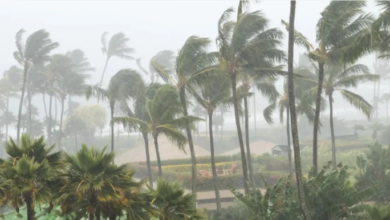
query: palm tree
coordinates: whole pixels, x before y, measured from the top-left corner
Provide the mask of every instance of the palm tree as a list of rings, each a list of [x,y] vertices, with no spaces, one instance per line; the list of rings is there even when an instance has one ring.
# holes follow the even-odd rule
[[[90,148],[83,144],[81,149],[73,156],[65,155],[66,166],[63,171],[63,175],[65,179],[65,185],[61,188],[59,199],[65,210],[68,209],[75,211],[75,208],[79,209],[81,208],[83,213],[87,213],[90,220],[95,219],[95,215],[99,216],[101,208],[107,202],[115,201],[121,197],[121,193],[133,189],[134,185],[132,178],[133,173],[127,163],[120,166],[115,165],[114,162],[115,155],[113,152],[109,153],[105,153],[106,147],[101,150]],[[78,198],[72,203],[70,204],[66,202],[73,198]]]
[[[300,155],[299,139],[297,123],[297,116],[295,103],[294,86],[294,51],[294,47],[295,17],[296,1],[292,0],[290,3],[290,16],[289,21],[290,25],[288,31],[288,93],[289,107],[291,119],[291,129],[293,144],[294,154],[295,168],[296,178],[297,182],[298,194],[303,215],[306,220],[311,220],[306,204],[305,199],[305,195],[303,186],[302,171]]]
[[[157,89],[153,100],[147,100],[145,108],[148,114],[148,118],[145,121],[135,117],[115,117],[112,121],[115,123],[121,123],[125,126],[139,126],[143,129],[141,130],[152,134],[156,151],[159,174],[160,178],[162,175],[162,170],[159,150],[158,139],[159,134],[164,134],[167,138],[176,143],[179,149],[183,149],[185,144],[187,143],[187,139],[179,129],[184,127],[188,124],[191,126],[194,121],[198,120],[198,118],[187,116],[177,117],[178,114],[182,112],[181,104],[179,98],[176,88],[171,85],[167,84]]]
[[[158,81],[158,74],[154,67],[153,68],[153,63],[157,63],[157,64],[166,68],[171,71],[174,69],[174,52],[169,50],[164,50],[159,52],[154,56],[152,57],[149,63],[149,71],[142,67],[141,62],[141,58],[137,58],[136,61],[137,66],[142,70],[142,72],[146,74],[146,75],[150,75],[151,81],[149,82],[153,83],[157,83]]]
[[[106,60],[104,70],[103,70],[100,82],[100,83],[97,85],[102,86],[103,81],[105,72],[109,61],[111,57],[118,57],[124,59],[134,59],[129,54],[133,53],[134,51],[135,50],[127,46],[127,42],[130,40],[125,35],[125,34],[120,32],[112,36],[108,44],[106,38],[108,33],[104,32],[101,37],[102,46],[102,50],[103,54],[106,54]]]
[[[233,13],[233,9],[229,9],[224,12],[219,21],[218,26],[218,33],[217,42],[219,50],[220,60],[220,68],[221,72],[228,74],[231,79],[231,83],[235,118],[240,147],[245,189],[246,193],[248,192],[247,163],[239,118],[239,114],[237,92],[237,77],[241,77],[243,72],[252,76],[259,76],[259,80],[263,80],[269,78],[274,78],[282,72],[273,65],[274,61],[281,61],[284,57],[284,53],[280,50],[276,48],[281,45],[282,32],[276,29],[267,29],[268,21],[259,11],[248,13],[244,13],[239,16],[237,21],[231,21],[230,18]]]
[[[369,126],[373,132],[372,135],[372,137],[373,141],[377,141],[378,131],[382,130],[384,128],[383,124],[378,122],[375,122],[369,125]]]
[[[21,79],[22,71],[21,69],[15,66],[11,66],[8,70],[4,72],[3,77],[0,82],[0,95],[1,95],[5,96],[6,100],[6,107],[4,112],[3,113],[4,121],[3,121],[6,127],[5,130],[5,140],[9,139],[8,138],[8,125],[13,122],[13,116],[11,112],[9,112],[9,102],[10,98],[14,97],[18,97],[17,91],[18,91]]]
[[[390,93],[386,93],[382,95],[381,99],[385,101],[386,105],[386,119],[388,119],[388,103],[390,99]]]
[[[307,38],[294,29],[294,42],[303,46],[307,49],[310,58],[318,63],[318,81],[316,107],[313,131],[313,170],[314,174],[317,174],[318,166],[318,155],[317,151],[318,147],[318,139],[319,123],[321,104],[321,98],[324,75],[324,68],[325,64],[330,63],[343,64],[352,63],[365,53],[363,45],[356,49],[356,43],[366,32],[372,23],[372,16],[365,13],[364,9],[365,5],[365,1],[331,1],[329,5],[325,8],[321,14],[321,17],[317,24],[316,33],[316,40],[319,46],[316,48],[308,42]],[[282,23],[288,28],[289,24],[282,20]]]
[[[21,199],[25,202],[27,209],[27,219],[31,220],[35,219],[34,206],[35,202],[43,202],[47,203],[51,202],[53,190],[56,184],[57,174],[56,170],[60,164],[61,152],[50,154],[50,152],[54,149],[54,145],[48,148],[46,146],[43,136],[38,139],[33,139],[24,133],[21,138],[21,145],[16,144],[10,137],[10,141],[6,142],[5,148],[9,158],[2,164],[7,168],[3,173],[6,179],[10,181],[10,198],[14,207],[19,210],[17,201],[21,201]]]
[[[40,30],[33,33],[28,37],[25,44],[22,41],[23,33],[26,32],[22,29],[16,33],[16,43],[17,51],[14,52],[14,56],[17,61],[23,68],[23,77],[22,92],[20,100],[18,116],[17,131],[17,141],[19,144],[20,132],[20,127],[22,111],[22,107],[26,85],[27,74],[29,69],[32,65],[38,65],[43,63],[49,60],[49,55],[48,55],[51,51],[59,46],[59,44],[55,42],[53,43],[49,37],[49,33],[44,30]]]
[[[175,62],[175,68],[172,75],[168,67],[160,66],[157,62],[153,62],[152,64],[156,71],[165,81],[170,82],[176,85],[178,90],[179,90],[180,100],[182,107],[184,117],[188,117],[186,90],[190,86],[196,84],[199,77],[207,73],[211,70],[218,68],[215,64],[216,60],[216,53],[207,53],[207,48],[210,44],[210,40],[206,38],[202,38],[194,36],[190,36],[186,41],[178,53]],[[196,159],[191,129],[191,128],[188,124],[185,129],[187,134],[187,137],[191,155],[192,165],[192,193],[196,193],[197,178],[196,165]]]
[[[91,86],[86,86],[86,96],[87,100],[91,97],[97,97],[98,100],[108,100],[110,109],[110,113],[111,143],[111,152],[115,151],[114,150],[114,124],[112,121],[114,117],[114,107],[116,102],[126,101],[130,98],[136,98],[139,92],[143,91],[144,83],[139,73],[133,70],[129,69],[122,69],[113,76],[110,81],[108,88],[106,89],[101,88],[99,85]]]
[[[332,142],[332,162],[334,169],[336,166],[336,150],[334,129],[333,120],[333,92],[339,91],[343,97],[345,99],[352,105],[356,108],[364,113],[367,117],[369,119],[372,113],[372,107],[364,98],[357,94],[346,89],[351,88],[356,88],[359,83],[370,81],[374,81],[380,78],[376,75],[370,74],[368,68],[364,65],[358,64],[346,67],[346,66],[333,65],[327,64],[324,71],[325,75],[322,86],[324,89],[325,95],[328,96],[330,115],[330,126]],[[317,90],[316,86],[312,90]]]
[[[363,125],[354,125],[353,130],[354,128],[354,134],[357,138],[358,136],[358,135],[357,131],[360,130],[364,130],[365,129]]]
[[[157,190],[150,189],[154,199],[152,203],[159,211],[159,215],[158,216],[160,220],[180,220],[184,219],[195,220],[206,219],[206,217],[197,211],[193,205],[196,201],[196,196],[193,194],[185,194],[185,193],[179,182],[170,182],[163,179],[158,179],[157,184]]]
[[[226,75],[215,75],[212,77],[205,77],[205,80],[198,85],[199,95],[196,91],[193,94],[199,104],[206,110],[208,114],[209,128],[210,150],[211,156],[211,166],[213,177],[213,181],[216,198],[217,209],[219,212],[221,208],[219,191],[218,186],[218,178],[216,170],[217,170],[215,163],[214,145],[213,124],[213,115],[218,106],[224,103],[226,99],[230,97],[230,82]]]

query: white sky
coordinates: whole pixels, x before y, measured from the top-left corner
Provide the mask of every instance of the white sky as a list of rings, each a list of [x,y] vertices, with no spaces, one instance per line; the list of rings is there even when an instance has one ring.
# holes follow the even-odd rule
[[[214,1],[210,0],[186,1],[170,1],[166,0],[154,1],[54,1],[8,1],[0,0],[0,24],[1,30],[0,73],[16,63],[12,54],[16,49],[14,39],[16,32],[22,28],[26,30],[26,36],[39,29],[45,29],[51,33],[52,40],[60,43],[60,47],[53,53],[62,53],[75,49],[82,49],[96,70],[88,83],[97,83],[104,66],[105,57],[101,51],[100,37],[103,32],[108,31],[110,35],[123,31],[131,40],[128,44],[137,50],[133,57],[142,57],[145,67],[150,58],[159,51],[167,49],[177,51],[189,36],[194,35],[211,38],[214,42],[217,29],[217,22],[223,11],[230,7],[238,6],[238,0],[230,1]],[[311,42],[315,42],[315,26],[322,10],[330,2],[321,0],[297,1],[296,22],[296,29],[308,37]],[[268,0],[251,6],[251,10],[262,10],[270,21],[270,27],[276,27],[283,28],[280,22],[281,19],[288,20],[290,3],[285,0]],[[105,77],[106,81],[119,70],[123,68],[136,68],[135,61],[120,60],[119,58],[111,58]],[[342,117],[346,118],[363,117],[358,111],[352,110],[345,114],[341,112],[350,106],[340,100],[340,104],[335,104],[336,112]],[[371,86],[362,86],[359,93],[371,101],[372,91]],[[263,107],[268,103],[259,100],[258,109],[259,118]],[[368,10],[375,14],[374,1],[370,0]],[[372,68],[372,58],[361,61]],[[35,103],[40,102],[41,96],[34,98]],[[296,55],[304,50],[296,47]],[[384,84],[383,92],[389,88]],[[283,49],[288,49],[286,44]],[[215,49],[214,43],[211,49]]]

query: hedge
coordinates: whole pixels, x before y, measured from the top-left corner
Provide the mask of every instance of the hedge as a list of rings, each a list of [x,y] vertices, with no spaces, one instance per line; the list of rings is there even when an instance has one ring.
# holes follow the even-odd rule
[[[161,165],[164,166],[175,165],[192,164],[191,158],[183,158],[181,159],[175,159],[165,160],[161,161]],[[232,156],[217,156],[215,157],[215,161],[216,163],[225,162],[229,162],[233,161],[233,160]],[[196,159],[198,164],[210,164],[211,162],[211,157],[209,156],[206,156],[202,157],[197,157]],[[157,166],[157,161],[151,161],[151,165],[153,166]],[[147,163],[145,162],[140,162],[139,164],[145,165]]]
[[[254,173],[254,180],[257,187],[265,187],[265,183],[273,185],[281,178],[288,175],[287,173],[283,172],[279,172],[265,171],[267,172]],[[219,189],[221,190],[228,189],[232,186],[236,188],[243,188],[244,186],[243,178],[242,174],[233,174],[235,175],[221,176],[218,177],[219,181]],[[191,176],[191,172],[183,172],[163,171],[163,178],[169,181],[181,181],[183,185],[186,189],[191,189],[191,183],[192,185]],[[214,190],[214,185],[212,177],[207,178],[203,177],[198,177],[198,182],[197,187],[198,191],[205,191]],[[145,166],[138,166],[137,168],[136,177],[141,178],[147,178],[147,170]],[[158,174],[156,170],[152,170],[152,174],[154,182],[158,178]]]

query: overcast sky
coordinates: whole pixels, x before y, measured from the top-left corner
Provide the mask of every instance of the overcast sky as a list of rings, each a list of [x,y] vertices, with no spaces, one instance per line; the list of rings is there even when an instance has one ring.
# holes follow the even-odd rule
[[[158,52],[166,49],[177,51],[189,36],[194,35],[211,38],[214,42],[217,31],[217,22],[223,11],[230,7],[238,6],[238,0],[232,1],[214,1],[210,0],[186,1],[169,1],[165,0],[155,1],[144,0],[139,1],[8,1],[0,0],[0,7],[1,44],[0,55],[0,73],[16,63],[12,55],[16,48],[14,40],[16,32],[22,28],[26,30],[26,36],[39,29],[45,29],[50,32],[52,40],[60,43],[60,47],[53,53],[63,53],[70,50],[79,49],[83,50],[96,70],[88,83],[97,83],[104,66],[105,58],[101,51],[100,37],[103,32],[108,31],[110,36],[118,32],[123,32],[131,39],[128,45],[136,49],[135,57],[141,57],[145,66],[151,57]],[[315,42],[315,26],[324,7],[329,4],[329,1],[311,0],[313,1],[298,1],[296,15],[296,29],[308,37],[311,42]],[[268,0],[251,6],[251,10],[262,10],[270,21],[270,27],[278,27],[284,29],[281,25],[281,19],[288,20],[290,3],[285,0]],[[111,58],[105,77],[106,81],[119,70],[123,68],[137,68],[134,61],[122,60],[118,58]],[[344,101],[338,100],[335,105],[336,113],[345,119],[363,116],[356,111],[351,109]],[[372,101],[372,87],[367,85],[360,88],[360,94]],[[374,1],[368,1],[368,10],[375,14],[377,10],[374,6]],[[362,59],[362,62],[372,68],[373,57]],[[261,99],[258,107],[259,115],[261,109],[268,104]],[[296,59],[298,53],[305,51],[296,47]],[[389,87],[383,85],[383,92],[388,91]],[[36,97],[34,101],[36,104],[41,98]],[[288,49],[286,44],[283,49]],[[214,43],[211,49],[215,49]]]

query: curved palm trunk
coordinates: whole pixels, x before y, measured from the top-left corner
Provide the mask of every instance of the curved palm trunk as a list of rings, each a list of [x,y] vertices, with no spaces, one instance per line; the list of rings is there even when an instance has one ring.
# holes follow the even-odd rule
[[[114,152],[114,123],[112,123],[112,122],[114,115],[114,103],[111,103],[110,106],[110,118],[111,134],[111,152]]]
[[[331,132],[332,146],[332,163],[334,169],[336,166],[336,154],[335,137],[334,132],[333,115],[333,101],[332,94],[331,92],[328,96],[329,100],[330,119],[330,128]]]
[[[322,89],[323,85],[324,71],[324,63],[319,63],[319,70],[318,83],[316,99],[315,117],[314,119],[313,138],[313,169],[314,175],[317,175],[318,169],[318,135],[319,123],[321,100]]]
[[[50,147],[52,143],[51,144],[52,134],[52,113],[51,115],[52,111],[52,94],[50,91],[49,100],[49,115],[48,136],[48,142]]]
[[[45,98],[45,94],[43,91],[42,96],[43,103],[45,115],[47,117],[48,116],[46,102]]]
[[[27,213],[27,220],[33,220],[35,219],[34,204],[32,196],[32,192],[25,194],[24,196],[24,200],[26,205]]]
[[[21,119],[23,103],[24,93],[25,93],[26,85],[27,74],[29,66],[26,63],[24,66],[23,83],[22,88],[22,92],[20,100],[18,115],[17,130],[17,144],[19,144],[20,140],[20,133]]]
[[[197,190],[197,180],[196,163],[196,159],[193,142],[191,130],[189,124],[186,125],[186,130],[188,142],[190,150],[192,165],[191,169],[192,173],[192,193],[195,194]],[[185,86],[181,86],[183,87],[180,87],[180,101],[183,108],[183,114],[186,118],[188,115],[187,107],[186,105],[185,90]]]
[[[288,153],[289,167],[289,171],[290,177],[292,180],[293,175],[292,164],[292,155],[291,148],[290,131],[290,111],[288,105],[287,107],[287,118],[286,127],[287,137]]]
[[[153,134],[154,143],[156,152],[157,161],[158,165],[159,177],[162,177],[162,170],[160,157],[158,143],[158,136],[157,134]]]
[[[237,97],[236,90],[236,74],[231,74],[232,90],[233,100],[235,119],[239,143],[241,154],[242,167],[243,171],[244,185],[245,194],[249,193],[248,181],[247,170],[247,162],[246,158],[244,145],[242,135],[240,124],[240,120]]]
[[[62,125],[63,121],[64,109],[64,99],[62,96],[61,101],[61,113],[60,117],[59,132],[59,141],[58,139],[59,148],[62,149],[61,147],[62,133]]]
[[[213,177],[213,181],[216,199],[216,203],[217,209],[219,212],[221,208],[219,191],[218,186],[218,179],[216,169],[214,151],[214,145],[213,134],[212,123],[212,119],[213,113],[211,112],[209,112],[209,133],[210,145],[211,163]]]
[[[256,92],[255,88],[253,88],[253,99],[254,111],[253,116],[254,114],[254,128],[255,134],[254,132],[255,136],[257,133],[257,129],[256,120],[257,122],[256,117],[256,94],[255,96]]]
[[[104,69],[103,70],[101,78],[99,85],[101,86],[103,81],[105,72],[110,58],[108,55],[107,57]]]
[[[147,165],[148,175],[149,183],[150,187],[154,188],[153,187],[153,182],[151,168],[150,159],[149,144],[148,137],[148,133],[146,132],[142,132],[143,140],[144,138],[145,149]]]
[[[297,123],[297,119],[295,103],[294,88],[293,74],[294,38],[294,29],[295,13],[296,1],[294,0],[290,2],[291,4],[290,8],[289,31],[288,57],[288,80],[289,102],[290,112],[292,131],[292,135],[294,150],[295,172],[297,181],[298,193],[300,201],[301,208],[305,219],[310,220],[309,212],[308,212],[305,200],[305,195],[303,189],[303,184],[302,175],[300,154],[299,139]]]
[[[30,136],[32,133],[32,116],[31,118],[32,113],[31,98],[31,92],[29,88],[27,91],[28,95],[27,93],[28,103],[28,132],[26,133],[29,133]]]
[[[253,171],[251,159],[250,143],[249,138],[249,123],[248,106],[248,102],[247,97],[244,97],[245,118],[245,135],[247,159],[249,171],[250,181],[251,186],[255,188],[253,176]]]

